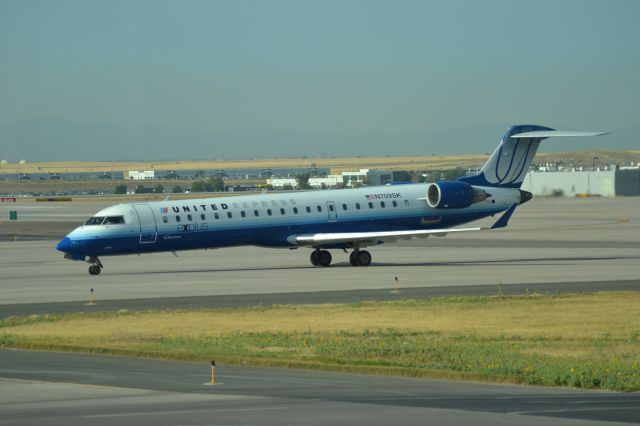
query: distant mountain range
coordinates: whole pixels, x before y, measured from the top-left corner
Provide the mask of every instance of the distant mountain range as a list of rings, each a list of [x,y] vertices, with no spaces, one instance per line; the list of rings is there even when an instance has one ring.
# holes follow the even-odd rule
[[[80,124],[54,118],[44,118],[11,122],[0,126],[0,158],[13,162],[24,159],[30,162],[50,161],[147,161],[201,159],[297,158],[306,157],[384,156],[477,153],[492,152],[509,124],[493,124],[458,128],[440,131],[405,133],[328,134],[260,129],[244,129],[216,132],[210,132],[164,126],[146,126],[128,127],[102,123]],[[613,130],[612,134],[597,138],[571,139],[558,139],[544,145],[544,151],[571,151],[587,149],[640,149],[640,126],[631,129]]]

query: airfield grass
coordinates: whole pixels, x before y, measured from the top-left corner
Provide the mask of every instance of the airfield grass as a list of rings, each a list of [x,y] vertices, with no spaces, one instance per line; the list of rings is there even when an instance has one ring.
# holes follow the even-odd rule
[[[7,347],[128,355],[197,361],[216,360],[223,363],[294,367],[424,377],[452,378],[538,385],[633,391],[640,391],[640,292],[612,292],[595,294],[473,297],[452,297],[350,304],[260,306],[247,308],[68,314],[49,316],[11,317],[0,322],[0,345]]]

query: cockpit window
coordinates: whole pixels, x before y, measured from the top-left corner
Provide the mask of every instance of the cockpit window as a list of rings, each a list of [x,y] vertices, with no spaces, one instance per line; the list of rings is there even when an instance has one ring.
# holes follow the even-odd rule
[[[85,225],[98,225],[102,224],[102,223],[105,218],[103,217],[90,217],[85,223]]]
[[[107,224],[124,224],[125,222],[124,216],[110,216],[112,217],[107,217],[104,222],[105,226]]]

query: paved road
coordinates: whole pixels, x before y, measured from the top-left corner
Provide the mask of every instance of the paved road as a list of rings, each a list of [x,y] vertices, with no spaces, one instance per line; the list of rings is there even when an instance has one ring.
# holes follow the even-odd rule
[[[613,422],[640,423],[640,393],[627,394],[518,386],[331,373],[284,369],[218,365],[216,373],[217,386],[206,385],[210,378],[209,366],[204,364],[12,350],[0,350],[0,416],[3,425],[30,425],[113,424],[126,425],[273,424],[288,425],[311,424],[385,425],[464,424],[489,425],[513,424],[524,425],[578,425],[589,419],[595,425]]]

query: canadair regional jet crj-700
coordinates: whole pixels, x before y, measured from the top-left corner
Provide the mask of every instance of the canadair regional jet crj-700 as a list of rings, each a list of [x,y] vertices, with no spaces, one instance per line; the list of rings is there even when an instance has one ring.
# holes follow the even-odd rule
[[[311,264],[328,267],[333,259],[328,249],[350,250],[349,261],[353,266],[368,266],[371,262],[371,254],[363,248],[397,240],[484,230],[479,227],[459,228],[455,226],[504,212],[490,229],[505,227],[516,207],[532,198],[532,194],[519,189],[541,141],[549,137],[596,136],[604,133],[592,132],[560,131],[535,125],[519,125],[508,128],[498,147],[478,173],[452,181],[303,192],[265,193],[257,195],[121,204],[103,209],[65,237],[55,247],[69,259],[90,262],[89,273],[97,276],[103,267],[100,257],[106,256],[254,245],[268,247],[311,247]]]

